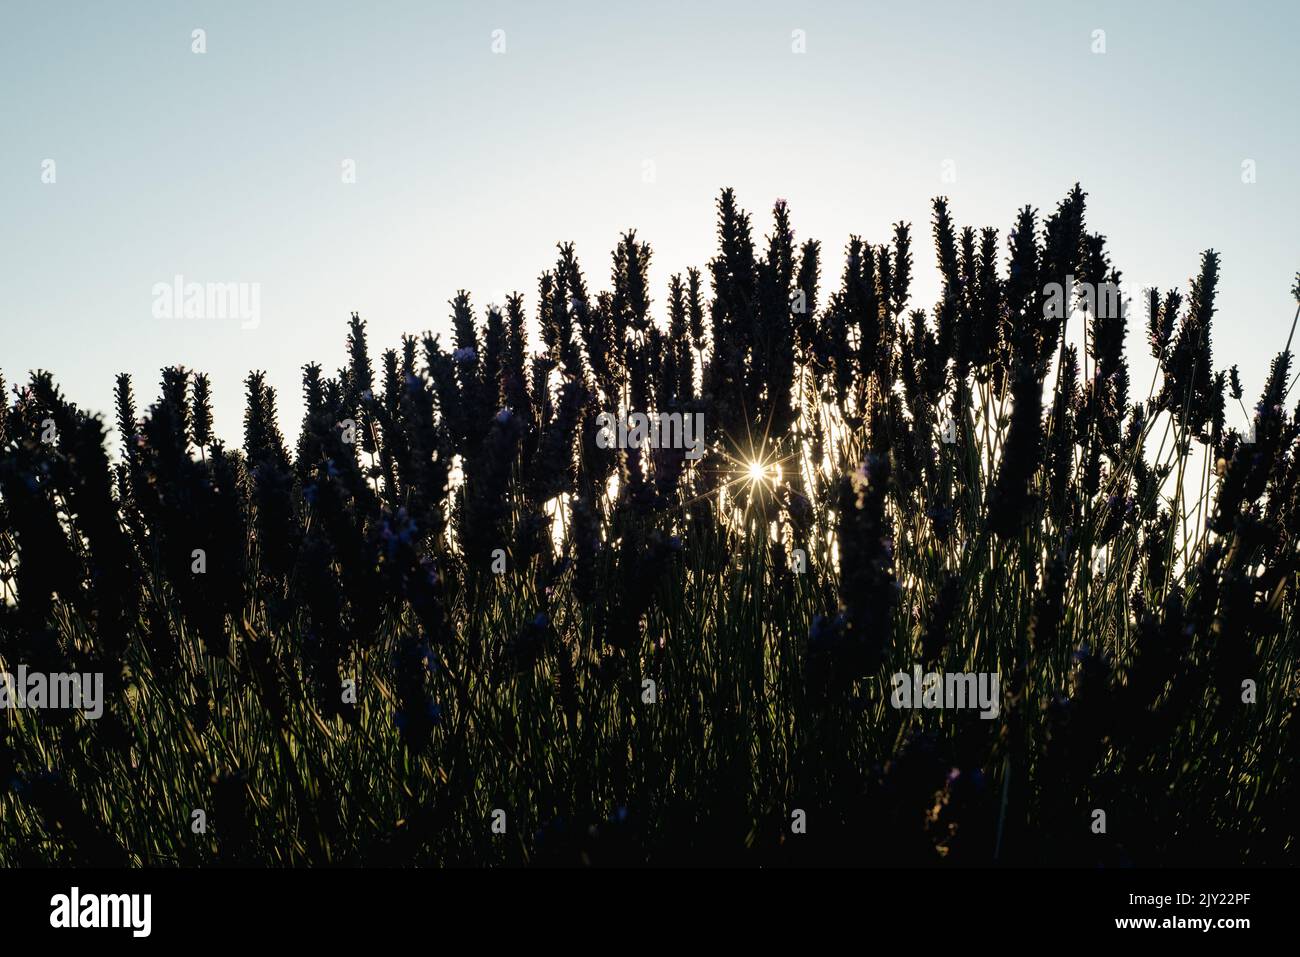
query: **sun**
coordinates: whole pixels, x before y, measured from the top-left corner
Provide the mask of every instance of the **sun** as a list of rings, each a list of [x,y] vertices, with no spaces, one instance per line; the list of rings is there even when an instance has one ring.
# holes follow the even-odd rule
[[[743,463],[743,474],[751,486],[776,486],[780,484],[782,471],[779,463],[772,461],[750,460]]]

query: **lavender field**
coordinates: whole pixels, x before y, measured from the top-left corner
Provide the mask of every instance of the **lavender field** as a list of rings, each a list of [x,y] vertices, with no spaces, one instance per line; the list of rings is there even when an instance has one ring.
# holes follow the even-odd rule
[[[534,287],[483,308],[462,293],[449,304],[452,334],[373,342],[360,315],[338,316],[349,363],[330,371],[301,356],[304,417],[291,443],[263,372],[248,373],[241,443],[214,434],[211,381],[203,371],[169,366],[153,384],[118,375],[113,421],[70,403],[49,371],[5,387],[0,420],[0,696],[0,865],[451,864],[1267,865],[1296,863],[1300,432],[1291,341],[1281,342],[1261,395],[1244,395],[1234,360],[1212,348],[1221,259],[1212,249],[1160,289],[1128,288],[1086,218],[1087,195],[1076,186],[1048,212],[1022,207],[1004,228],[959,226],[946,199],[934,199],[932,222],[867,239],[798,242],[784,201],[755,220],[726,189],[717,200],[716,254],[698,269],[662,276],[642,235],[626,232],[597,280],[567,243]],[[1151,382],[1130,380],[1125,336],[1139,328],[1157,366]],[[914,259],[933,257],[943,281],[939,302],[914,300]]]

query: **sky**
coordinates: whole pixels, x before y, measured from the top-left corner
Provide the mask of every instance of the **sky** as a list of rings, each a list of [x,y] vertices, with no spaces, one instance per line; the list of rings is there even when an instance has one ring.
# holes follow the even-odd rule
[[[518,289],[535,309],[537,276],[554,263],[556,242],[574,241],[592,289],[609,288],[610,251],[627,228],[653,247],[651,290],[662,323],[669,276],[714,256],[716,195],[731,185],[763,237],[776,198],[789,201],[797,238],[823,241],[823,296],[850,233],[881,244],[899,219],[914,224],[913,308],[933,304],[940,290],[929,236],[930,199],[947,194],[958,225],[1007,227],[1026,203],[1048,214],[1076,181],[1088,192],[1088,228],[1103,233],[1127,288],[1187,286],[1204,249],[1218,249],[1223,267],[1213,346],[1216,368],[1238,363],[1249,394],[1259,394],[1270,358],[1284,346],[1296,307],[1289,291],[1300,262],[1299,65],[1293,51],[1300,9],[1294,2],[641,2],[81,3],[3,1],[0,22],[0,365],[9,386],[47,368],[72,400],[111,419],[114,375],[130,372],[141,409],[156,398],[160,368],[179,364],[211,375],[217,435],[241,442],[244,376],[259,368],[278,391],[283,430],[294,437],[301,414],[300,367],[315,360],[328,372],[344,365],[347,317],[355,309],[368,324],[372,357],[408,333],[450,331],[448,300],[465,288],[478,308]],[[258,311],[188,318],[160,293],[180,276],[184,283],[239,283]],[[1129,323],[1134,390],[1141,394],[1151,373],[1140,321]]]

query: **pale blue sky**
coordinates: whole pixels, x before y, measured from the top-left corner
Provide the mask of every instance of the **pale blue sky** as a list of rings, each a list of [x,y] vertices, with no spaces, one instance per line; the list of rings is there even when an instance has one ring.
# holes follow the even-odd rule
[[[132,372],[141,406],[155,398],[159,367],[179,363],[212,374],[219,434],[239,441],[244,374],[261,367],[280,392],[285,431],[297,434],[300,365],[314,359],[331,371],[344,363],[345,319],[354,308],[369,322],[374,355],[405,332],[448,329],[447,299],[464,287],[479,305],[519,288],[534,305],[537,274],[553,262],[556,241],[574,240],[593,287],[607,286],[610,249],[628,226],[654,246],[652,290],[661,309],[670,272],[705,264],[714,251],[714,198],[732,184],[764,235],[773,199],[789,199],[798,238],[816,237],[836,255],[851,232],[882,243],[896,219],[913,221],[918,241],[914,306],[929,306],[938,294],[928,231],[930,197],[949,194],[958,223],[1006,229],[1025,202],[1048,212],[1077,179],[1090,194],[1089,228],[1107,234],[1115,263],[1132,283],[1185,287],[1205,247],[1222,252],[1223,277],[1214,348],[1217,367],[1239,362],[1251,393],[1285,340],[1295,308],[1288,291],[1300,261],[1296,54],[1300,7],[1293,2],[1155,3],[674,3],[28,3],[6,0],[0,8],[0,366],[10,384],[48,367],[75,401],[110,416],[113,374]],[[179,274],[192,281],[260,283],[261,321],[154,319],[152,286]],[[1151,368],[1136,327],[1130,340],[1136,390],[1144,389]],[[207,53],[191,53],[193,29],[207,30]],[[1242,184],[1242,160],[1256,161],[1257,183]],[[356,160],[356,184],[341,183],[343,160]],[[1106,30],[1106,53],[1091,53],[1093,30]],[[791,53],[794,29],[806,31],[806,54]],[[57,182],[41,183],[45,159],[56,161]],[[505,30],[506,53],[492,53],[492,31]],[[947,159],[955,163],[956,183],[940,180]],[[654,162],[654,182],[643,182],[644,161]]]

